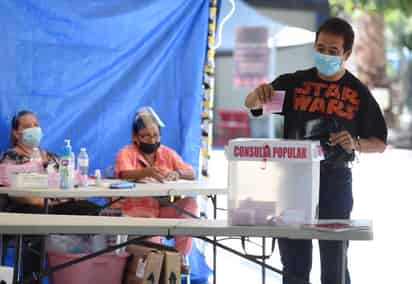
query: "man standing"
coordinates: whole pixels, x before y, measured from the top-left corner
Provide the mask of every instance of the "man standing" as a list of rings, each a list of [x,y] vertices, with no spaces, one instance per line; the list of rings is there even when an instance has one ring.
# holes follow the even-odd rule
[[[279,76],[272,83],[260,85],[246,97],[245,104],[255,117],[263,114],[262,105],[270,101],[276,90],[284,90],[286,94],[281,114],[284,115],[284,137],[290,139],[320,139],[325,153],[325,160],[321,162],[319,198],[319,219],[349,219],[353,204],[352,191],[352,175],[350,165],[355,152],[382,152],[386,149],[387,127],[379,107],[367,87],[348,71],[344,67],[352,52],[354,33],[350,24],[339,18],[331,18],[320,26],[316,34],[314,59],[316,67]],[[279,243],[283,272],[283,284],[308,283],[312,262],[312,242],[308,240],[300,240],[280,239]],[[341,282],[338,274],[339,260],[339,243],[335,241],[319,241],[321,264],[321,284],[335,284]],[[346,267],[346,283],[350,283],[349,273]]]

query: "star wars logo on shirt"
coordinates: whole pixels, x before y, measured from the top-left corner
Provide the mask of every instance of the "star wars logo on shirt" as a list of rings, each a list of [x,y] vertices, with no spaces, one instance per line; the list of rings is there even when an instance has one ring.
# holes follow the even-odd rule
[[[313,113],[320,113],[337,116],[349,120],[353,120],[357,111],[359,108],[360,101],[358,92],[346,86],[342,86],[337,84],[331,84],[307,81],[303,83],[303,87],[294,88],[294,93],[293,106],[295,111],[303,111]]]

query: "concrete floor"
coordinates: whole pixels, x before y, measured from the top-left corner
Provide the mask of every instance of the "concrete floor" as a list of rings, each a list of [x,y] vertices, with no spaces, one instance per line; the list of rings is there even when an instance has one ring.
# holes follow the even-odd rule
[[[374,240],[370,242],[351,242],[349,250],[349,266],[353,283],[412,283],[412,276],[410,276],[412,247],[410,240],[412,236],[410,232],[412,201],[412,191],[410,187],[412,176],[411,166],[412,162],[412,151],[393,149],[388,149],[384,154],[361,154],[353,170],[353,185],[354,201],[353,219],[372,219],[374,226]],[[229,253],[219,250],[218,255],[217,283],[261,283],[261,271],[259,267]],[[222,151],[213,151],[210,164],[210,172],[211,178],[220,180],[226,179],[227,171],[227,162]],[[311,283],[315,284],[320,283],[320,269],[317,242],[314,240],[314,258],[311,276]],[[266,283],[281,283],[281,276],[268,270]],[[274,254],[268,261],[277,268],[281,268],[277,247]],[[224,243],[240,249],[240,240],[231,240]],[[207,245],[206,256],[211,264],[211,247]],[[225,197],[220,197],[218,201],[222,207],[226,206]],[[219,213],[219,218],[225,218],[225,212]]]

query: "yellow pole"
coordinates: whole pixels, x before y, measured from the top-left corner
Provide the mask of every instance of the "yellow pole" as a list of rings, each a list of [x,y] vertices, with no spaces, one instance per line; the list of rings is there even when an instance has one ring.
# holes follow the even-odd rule
[[[201,166],[201,172],[202,176],[208,176],[208,165],[212,143],[213,117],[213,103],[215,87],[215,52],[214,48],[215,42],[215,37],[217,14],[217,0],[210,0],[209,9],[208,32],[206,61],[205,61],[203,81],[203,98],[201,118],[201,128],[202,132],[201,145],[201,155],[202,159]]]

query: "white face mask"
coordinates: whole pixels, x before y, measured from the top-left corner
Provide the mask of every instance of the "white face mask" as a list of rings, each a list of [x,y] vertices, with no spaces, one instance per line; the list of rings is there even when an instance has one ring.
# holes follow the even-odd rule
[[[26,145],[32,147],[36,147],[39,145],[43,135],[42,133],[42,129],[39,127],[34,127],[30,128],[27,128],[22,131],[22,142]]]

